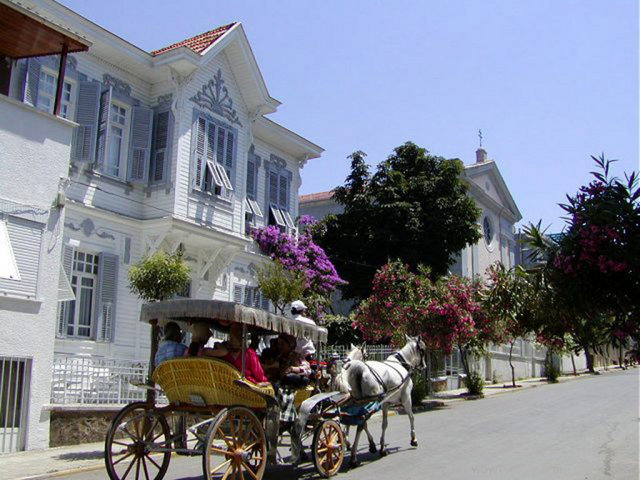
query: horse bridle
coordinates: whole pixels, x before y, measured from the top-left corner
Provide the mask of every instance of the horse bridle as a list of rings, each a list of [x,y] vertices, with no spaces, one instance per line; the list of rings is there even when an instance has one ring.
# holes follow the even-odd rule
[[[406,360],[400,351],[394,353],[392,356],[395,357],[402,366],[404,368],[410,373],[417,369],[423,370],[425,367],[424,363],[426,354],[426,350],[421,347],[419,340],[415,340],[416,346],[420,356],[420,361],[418,367],[412,367]]]

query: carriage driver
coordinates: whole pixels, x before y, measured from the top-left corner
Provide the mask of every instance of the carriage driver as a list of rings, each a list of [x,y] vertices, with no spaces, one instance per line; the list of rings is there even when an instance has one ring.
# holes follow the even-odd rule
[[[291,303],[291,310],[294,320],[313,325],[317,324],[312,320],[305,316],[308,307],[300,300],[297,300]],[[300,337],[297,339],[296,352],[300,353],[307,361],[315,354],[316,350],[314,345],[311,340]]]

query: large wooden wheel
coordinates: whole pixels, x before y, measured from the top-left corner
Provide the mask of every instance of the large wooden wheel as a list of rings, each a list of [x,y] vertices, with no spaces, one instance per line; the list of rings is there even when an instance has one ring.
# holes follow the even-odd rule
[[[244,407],[231,407],[220,412],[209,428],[203,454],[203,467],[205,479],[214,480],[222,479],[227,480],[261,480],[266,467],[267,445],[264,429],[261,422],[252,411]]]
[[[315,467],[319,474],[326,478],[336,474],[339,470],[343,462],[345,454],[345,440],[340,424],[333,420],[326,420],[317,426],[313,437],[312,450],[314,463]]]
[[[108,475],[113,480],[124,480],[128,479],[143,480],[162,480],[168,468],[171,455],[169,443],[170,439],[170,428],[164,416],[149,408],[146,403],[139,402],[130,404],[123,408],[115,417],[107,434],[105,444],[105,462]]]

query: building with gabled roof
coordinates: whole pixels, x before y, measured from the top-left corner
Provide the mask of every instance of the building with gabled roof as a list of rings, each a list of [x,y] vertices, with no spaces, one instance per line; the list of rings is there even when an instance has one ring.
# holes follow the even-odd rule
[[[281,103],[270,95],[241,23],[235,22],[148,53],[57,2],[49,0],[23,0],[19,3],[31,11],[36,11],[53,24],[65,24],[92,45],[88,53],[70,53],[64,63],[51,56],[34,56],[13,61],[0,78],[7,84],[5,102],[41,114],[53,114],[56,85],[60,85],[59,115],[70,130],[60,198],[64,198],[64,220],[57,229],[56,265],[61,266],[60,280],[71,294],[47,299],[53,306],[50,329],[44,331],[55,352],[51,400],[54,404],[79,402],[108,403],[131,397],[128,384],[113,398],[101,392],[114,392],[111,375],[95,376],[114,362],[143,362],[148,359],[150,328],[138,321],[141,301],[129,291],[127,273],[133,263],[159,250],[182,251],[192,273],[189,287],[180,295],[194,298],[232,300],[259,308],[270,306],[257,287],[256,268],[265,260],[249,235],[249,229],[271,223],[295,232],[301,169],[308,160],[320,157],[323,148],[265,116],[276,111]],[[84,370],[90,364],[93,373],[72,381],[62,373]],[[17,165],[25,173],[34,169],[26,159]],[[31,189],[29,177],[21,184]],[[6,293],[0,284],[0,296]]]

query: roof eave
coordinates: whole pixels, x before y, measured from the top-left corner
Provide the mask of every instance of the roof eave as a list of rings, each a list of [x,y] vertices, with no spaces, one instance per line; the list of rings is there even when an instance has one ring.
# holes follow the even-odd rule
[[[319,158],[325,150],[314,143],[269,119],[261,116],[254,121],[253,130],[255,136],[260,139],[279,148],[295,157],[303,166],[309,159]]]

